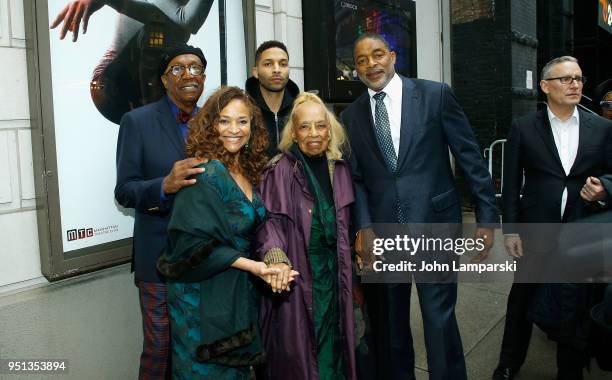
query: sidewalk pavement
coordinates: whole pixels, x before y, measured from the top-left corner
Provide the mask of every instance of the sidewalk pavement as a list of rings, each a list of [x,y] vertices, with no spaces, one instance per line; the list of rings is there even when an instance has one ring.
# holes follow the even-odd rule
[[[490,380],[498,361],[505,320],[506,303],[511,284],[512,283],[460,283],[456,311],[466,359],[468,379],[473,380]],[[556,343],[548,340],[545,334],[535,326],[527,359],[515,380],[556,380]],[[411,323],[414,341],[417,380],[428,380],[426,353],[423,335],[423,329],[416,289],[413,286],[411,300]],[[585,380],[612,380],[612,373],[601,371],[593,360],[590,374],[585,369]],[[503,235],[497,229],[495,238],[496,252],[503,253]],[[506,257],[489,257],[494,262],[501,262]],[[466,222],[474,219],[467,216]]]

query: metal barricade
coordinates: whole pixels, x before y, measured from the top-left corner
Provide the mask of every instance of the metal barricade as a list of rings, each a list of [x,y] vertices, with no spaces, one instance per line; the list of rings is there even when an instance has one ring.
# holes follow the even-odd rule
[[[503,178],[504,174],[503,170],[504,164],[504,145],[507,139],[499,139],[491,143],[489,147],[484,149],[484,157],[488,159],[488,169],[492,178],[497,190],[498,186],[500,191],[496,193],[496,198],[501,198],[502,194],[503,186]],[[500,148],[497,149],[501,151],[501,164],[499,170],[500,175],[499,178],[499,186],[498,185],[498,181],[495,177],[493,168],[496,149],[495,149],[499,144]]]

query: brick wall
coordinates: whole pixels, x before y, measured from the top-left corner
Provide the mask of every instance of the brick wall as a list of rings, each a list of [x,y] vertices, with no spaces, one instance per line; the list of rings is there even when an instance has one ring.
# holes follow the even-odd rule
[[[495,140],[505,138],[512,119],[536,110],[537,73],[536,4],[536,0],[520,0],[508,2],[453,0],[451,4],[452,14],[458,20],[452,19],[452,54],[453,88],[471,124],[481,149],[488,147]],[[494,161],[494,180],[499,177],[500,158]],[[459,170],[458,176],[463,195],[468,193]],[[527,70],[532,72],[532,89],[527,88]],[[463,203],[470,208],[467,199]]]

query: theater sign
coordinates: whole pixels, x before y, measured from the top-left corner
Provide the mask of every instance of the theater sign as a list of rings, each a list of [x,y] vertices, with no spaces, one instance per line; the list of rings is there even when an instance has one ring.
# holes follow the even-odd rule
[[[612,33],[612,0],[599,0],[598,25],[610,33]]]

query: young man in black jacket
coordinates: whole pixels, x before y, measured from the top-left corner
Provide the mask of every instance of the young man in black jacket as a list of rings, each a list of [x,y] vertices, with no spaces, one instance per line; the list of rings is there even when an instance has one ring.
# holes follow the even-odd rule
[[[279,152],[277,147],[280,140],[281,133],[292,107],[293,102],[299,91],[297,85],[289,79],[289,56],[286,46],[280,41],[271,40],[263,43],[257,49],[255,58],[256,62],[252,70],[252,77],[248,78],[245,87],[248,94],[252,96],[261,110],[269,135],[270,143],[268,149],[268,154],[271,158]]]

